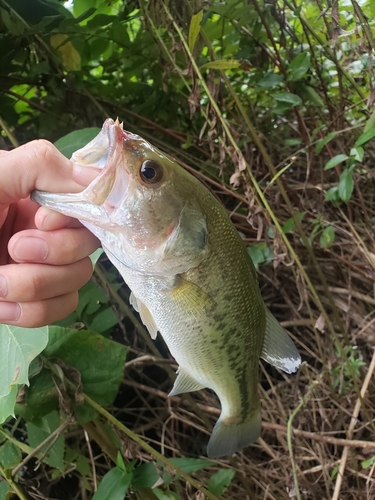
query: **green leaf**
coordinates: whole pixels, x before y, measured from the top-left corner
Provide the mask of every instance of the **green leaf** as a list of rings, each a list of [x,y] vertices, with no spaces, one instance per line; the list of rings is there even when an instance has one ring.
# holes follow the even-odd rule
[[[179,496],[175,493],[169,490],[167,490],[163,491],[158,488],[154,488],[152,491],[157,499],[160,500],[181,500]]]
[[[93,266],[94,268],[96,264],[100,257],[103,253],[103,249],[101,248],[99,248],[96,250],[89,256],[91,260]]]
[[[335,132],[331,132],[329,133],[323,138],[318,141],[315,146],[315,153],[318,154],[323,150],[324,146],[332,140],[338,133],[336,130]]]
[[[218,497],[222,495],[228,487],[233,479],[235,473],[235,469],[219,469],[216,473],[212,475],[208,483],[207,489],[214,495]]]
[[[216,69],[220,70],[233,69],[240,67],[240,63],[241,64],[239,60],[232,59],[228,59],[226,60],[222,60],[212,61],[201,66],[199,70],[210,69]]]
[[[353,190],[354,187],[353,182],[353,177],[352,170],[346,169],[345,169],[340,176],[338,190],[339,196],[342,201],[347,202],[348,202],[351,197]]]
[[[367,468],[372,466],[375,462],[375,455],[374,455],[368,459],[365,460],[361,462],[361,465],[362,469],[367,469]]]
[[[314,88],[309,85],[305,83],[300,82],[299,85],[299,93],[302,97],[305,103],[309,102],[315,106],[323,107],[326,104],[324,102],[318,93]]]
[[[0,446],[0,464],[6,469],[13,469],[16,465],[20,463],[22,456],[21,450],[19,448],[9,441],[5,441],[5,443]]]
[[[375,128],[375,108],[374,108],[371,114],[369,119],[368,119],[364,128],[363,131],[365,133],[369,130],[373,128]]]
[[[91,330],[99,333],[103,333],[107,331],[118,323],[118,319],[114,311],[111,307],[109,307],[99,312],[94,316],[92,322],[87,326]]]
[[[203,10],[200,10],[198,13],[193,15],[191,19],[188,36],[188,45],[191,52],[193,52],[194,46],[195,48],[196,41],[200,31],[201,22],[203,18]]]
[[[125,472],[121,470],[117,467],[114,467],[104,476],[99,486],[97,491],[92,498],[92,500],[124,500],[126,494],[130,485],[132,478],[132,472]]]
[[[59,151],[68,158],[70,158],[74,152],[81,148],[85,146],[99,133],[101,129],[96,127],[91,128],[87,128],[75,131],[68,134],[58,140],[54,144]]]
[[[0,481],[0,500],[8,500],[10,497],[8,495],[11,491],[11,489],[9,485],[6,481]]]
[[[310,53],[306,51],[297,55],[291,62],[287,70],[288,74],[288,80],[293,81],[299,80],[301,78],[307,73],[310,67]]]
[[[373,128],[370,128],[359,137],[355,143],[355,145],[356,147],[361,146],[365,144],[370,141],[374,136],[375,138],[375,127],[371,127]]]
[[[284,79],[282,75],[277,74],[273,73],[268,73],[256,84],[260,87],[266,88],[270,88],[275,87],[282,83]]]
[[[264,262],[264,255],[262,250],[258,244],[255,245],[249,246],[247,249],[248,253],[250,256],[254,265],[255,269],[258,269],[259,265],[259,264]]]
[[[325,200],[328,201],[339,201],[339,195],[338,186],[335,186],[331,188],[327,190],[327,191],[325,194]]]
[[[209,467],[216,465],[216,462],[210,461],[205,459],[187,458],[171,458],[169,461],[186,473],[189,474],[196,472],[204,468]]]
[[[352,148],[350,151],[350,156],[356,161],[360,163],[362,162],[364,154],[364,149],[360,146],[356,148]]]
[[[349,157],[345,154],[340,154],[335,156],[328,161],[324,167],[324,170],[328,170],[333,168],[344,161],[346,161]]]
[[[335,231],[333,227],[331,226],[327,226],[323,231],[323,232],[320,237],[320,246],[323,248],[327,248],[331,247],[334,241],[335,237]]]
[[[98,403],[105,406],[112,403],[117,394],[119,386],[123,378],[124,367],[128,348],[122,345],[110,340],[95,332],[83,330],[79,331],[62,328],[60,327],[50,326],[50,342],[47,347],[45,353],[48,357],[52,357],[62,359],[65,364],[72,366],[80,372],[84,392]]]
[[[43,351],[48,341],[48,327],[36,328],[32,329],[0,324],[0,397],[5,396],[9,394],[13,385],[20,384],[28,384],[28,373],[29,365],[34,358]]]
[[[31,447],[35,448],[41,444],[46,439],[60,426],[60,420],[58,412],[54,411],[44,417],[27,423],[28,442]],[[64,463],[63,459],[64,455],[64,438],[61,433],[56,439],[51,440],[41,448],[41,453],[48,453],[43,459],[43,461],[52,467],[59,469],[62,473],[64,470]]]
[[[294,219],[291,217],[286,221],[282,227],[282,230],[284,234],[287,234],[293,231],[295,226]],[[306,213],[307,212],[299,212],[295,214],[295,216],[299,222],[300,221],[301,221]]]
[[[280,93],[272,94],[272,97],[277,101],[284,102],[290,104],[294,106],[302,104],[302,101],[300,97],[294,94],[286,92],[284,92]]]
[[[7,395],[0,397],[0,424],[6,421],[10,416],[14,416],[15,412],[15,408],[16,400],[18,392],[18,385],[13,385],[10,391]]]

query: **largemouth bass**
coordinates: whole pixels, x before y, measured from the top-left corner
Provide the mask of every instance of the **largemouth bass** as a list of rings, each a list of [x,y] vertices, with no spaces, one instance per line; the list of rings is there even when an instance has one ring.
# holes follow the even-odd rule
[[[33,191],[32,198],[38,203],[79,220],[99,238],[108,257],[117,268],[131,290],[131,302],[154,340],[159,331],[179,366],[170,396],[206,388],[212,389],[220,399],[221,415],[214,428],[207,447],[207,455],[212,458],[233,454],[252,443],[259,437],[261,429],[260,399],[258,393],[258,368],[259,357],[290,374],[300,366],[300,356],[289,336],[265,306],[261,296],[254,267],[242,240],[223,207],[203,185],[174,161],[139,136],[124,130],[120,122],[107,119],[99,135],[71,157],[72,163],[101,170],[100,174],[79,194],[61,194]]]

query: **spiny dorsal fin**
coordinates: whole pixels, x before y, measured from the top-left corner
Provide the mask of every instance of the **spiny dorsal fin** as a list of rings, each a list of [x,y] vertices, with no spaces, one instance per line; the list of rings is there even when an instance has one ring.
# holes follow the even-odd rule
[[[301,358],[293,342],[285,330],[267,308],[266,310],[266,329],[265,336],[261,358],[263,359],[272,365],[288,373],[294,373],[299,367],[301,363]]]
[[[199,390],[205,388],[205,386],[198,382],[194,379],[187,373],[183,369],[179,368],[177,372],[177,377],[175,381],[172,389],[168,396],[171,397],[183,393],[191,392]]]

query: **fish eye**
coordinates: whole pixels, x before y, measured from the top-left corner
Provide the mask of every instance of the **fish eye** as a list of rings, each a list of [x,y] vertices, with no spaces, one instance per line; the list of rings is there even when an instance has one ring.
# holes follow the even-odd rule
[[[161,165],[155,161],[151,160],[147,160],[143,162],[143,163],[140,169],[139,174],[142,181],[147,184],[154,184],[158,182],[162,179],[163,175],[163,171]]]

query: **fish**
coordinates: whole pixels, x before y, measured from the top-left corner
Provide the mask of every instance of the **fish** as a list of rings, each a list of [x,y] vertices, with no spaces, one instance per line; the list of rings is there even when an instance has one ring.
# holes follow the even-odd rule
[[[261,408],[258,390],[260,358],[287,373],[294,373],[300,365],[301,358],[291,338],[265,305],[261,296],[255,269],[244,242],[221,204],[200,181],[167,155],[136,134],[125,130],[118,120],[107,119],[98,135],[84,147],[73,153],[71,160],[75,165],[98,169],[98,176],[80,193],[51,193],[33,190],[32,199],[41,205],[77,219],[98,237],[105,252],[131,290],[130,301],[153,339],[160,333],[178,364],[177,376],[169,396],[210,388],[218,396],[221,406],[221,414],[214,427],[207,446],[208,458],[217,458],[233,455],[256,441],[261,434]]]

